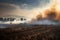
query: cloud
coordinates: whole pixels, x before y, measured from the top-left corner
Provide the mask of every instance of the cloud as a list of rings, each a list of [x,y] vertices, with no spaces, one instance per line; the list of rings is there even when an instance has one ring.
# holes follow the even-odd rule
[[[39,14],[39,13],[41,10],[42,9],[41,6],[46,3],[47,6],[47,3],[51,3],[50,2],[46,0],[47,1],[43,0],[13,0],[15,1],[11,0],[7,1],[9,0],[0,0],[0,2],[4,2],[2,3],[0,3],[0,12],[1,16],[2,16],[6,15],[4,16],[9,15],[13,15],[26,16],[30,18],[35,18],[36,15]],[[43,7],[45,7],[44,5]],[[14,3],[11,3],[12,2]],[[35,5],[35,6],[34,7],[34,5]]]
[[[33,18],[33,16],[35,13],[35,9],[33,9],[29,10],[23,7],[23,9],[18,5],[5,3],[0,3],[0,18],[2,16],[13,15],[22,16],[26,16],[32,18]],[[24,6],[24,5],[23,4],[23,6]]]
[[[36,18],[37,15],[41,13],[39,12],[42,12],[46,9],[50,9],[48,8],[52,5],[50,4],[54,1],[48,0],[0,0],[0,17],[3,16],[11,15],[24,16],[29,17],[31,19]],[[44,22],[45,22],[45,21],[44,20]],[[48,22],[47,21],[47,23],[48,23]]]
[[[17,8],[13,5],[6,3],[0,3],[0,16],[5,15],[5,14],[10,12],[16,9]]]
[[[28,9],[32,9],[32,8],[45,5],[46,7],[46,3],[47,4],[51,1],[49,0],[0,0],[0,4],[1,2],[6,3],[7,3],[19,5],[20,5],[22,9],[24,7],[21,5],[25,5],[26,4],[28,8]]]

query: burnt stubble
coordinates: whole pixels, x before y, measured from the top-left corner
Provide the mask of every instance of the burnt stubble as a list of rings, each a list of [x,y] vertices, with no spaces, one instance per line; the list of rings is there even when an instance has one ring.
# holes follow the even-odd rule
[[[19,26],[21,25],[15,27],[9,28],[3,28],[5,29],[0,28],[0,40],[60,40],[60,26],[48,25],[32,25],[31,27],[29,26]]]

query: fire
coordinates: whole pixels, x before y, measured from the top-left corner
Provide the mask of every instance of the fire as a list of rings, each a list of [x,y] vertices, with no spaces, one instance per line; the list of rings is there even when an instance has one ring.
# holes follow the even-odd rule
[[[51,6],[49,6],[49,8],[42,10],[43,11],[39,13],[36,17],[37,21],[39,19],[49,19],[57,21],[60,20],[60,0],[53,0],[53,4],[52,2]]]

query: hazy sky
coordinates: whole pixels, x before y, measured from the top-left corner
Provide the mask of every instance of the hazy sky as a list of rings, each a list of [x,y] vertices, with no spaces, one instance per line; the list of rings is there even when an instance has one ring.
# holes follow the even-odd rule
[[[50,4],[50,0],[0,0],[0,14],[1,16],[4,15],[2,16],[7,15],[19,15],[22,16],[20,15],[25,16],[32,18],[39,13],[40,9],[41,8],[46,6],[46,4],[47,6],[49,2]]]
[[[31,7],[35,7],[45,3],[48,3],[50,1],[48,0],[0,0],[0,2],[5,3],[15,4],[19,5],[26,4],[29,6],[30,4]]]
[[[0,16],[13,15],[21,16],[25,16],[31,18],[31,19],[35,17],[36,15],[40,13],[40,12],[43,8],[47,8],[52,5],[50,5],[52,2],[52,0],[0,0]],[[47,21],[47,23],[48,23],[48,22]]]

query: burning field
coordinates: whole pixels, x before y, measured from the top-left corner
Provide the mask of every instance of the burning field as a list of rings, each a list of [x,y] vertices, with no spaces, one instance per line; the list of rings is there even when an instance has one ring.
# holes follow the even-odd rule
[[[31,20],[28,21],[27,24],[25,23],[14,25],[12,23],[11,26],[9,26],[10,24],[7,26],[7,28],[4,28],[2,27],[2,28],[0,28],[0,40],[60,40],[60,0],[51,0],[52,2],[50,5],[48,4],[48,6],[47,7],[43,7],[42,9],[39,7],[39,8],[36,8],[35,7],[31,9],[31,8],[30,9],[28,7],[30,7],[32,4],[30,5],[30,3],[29,2],[31,1],[27,1],[28,3],[24,4],[21,3],[21,5],[19,4],[19,6],[17,6],[17,4],[16,5],[14,4],[14,5],[11,3],[11,4],[5,4],[5,7],[6,5],[10,5],[11,6],[11,4],[12,4],[13,7],[17,7],[14,9],[14,11],[13,10],[11,11],[11,8],[8,7],[8,9],[7,10],[10,9],[9,12],[7,13],[7,12],[4,10],[4,8],[2,10],[4,10],[4,12],[1,11],[2,14],[1,14],[1,16],[6,16],[8,14],[8,15],[10,14],[11,16],[13,12],[13,15],[17,14],[16,15],[19,15],[20,16],[20,15],[27,16],[27,17],[30,17],[28,19],[30,19],[31,18]],[[23,6],[23,8],[19,8]],[[6,14],[5,15],[3,15],[6,12]],[[23,5],[21,6],[21,5]],[[27,6],[27,5],[29,5]],[[28,14],[28,13],[30,13]],[[4,25],[2,24],[2,25]],[[33,3],[33,2],[32,2]],[[28,3],[29,3],[29,4]],[[0,6],[1,6],[1,5]],[[2,7],[1,7],[2,8]],[[11,12],[10,12],[11,11]],[[9,13],[9,14],[8,13]],[[25,14],[26,13],[26,14]],[[12,25],[13,25],[13,26]]]

